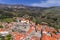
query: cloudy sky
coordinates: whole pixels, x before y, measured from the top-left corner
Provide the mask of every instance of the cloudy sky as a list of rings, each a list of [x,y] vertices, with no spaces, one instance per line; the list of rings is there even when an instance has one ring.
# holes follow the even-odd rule
[[[0,0],[0,3],[3,4],[21,4],[25,5],[32,6],[45,7],[56,6],[60,6],[60,0]]]

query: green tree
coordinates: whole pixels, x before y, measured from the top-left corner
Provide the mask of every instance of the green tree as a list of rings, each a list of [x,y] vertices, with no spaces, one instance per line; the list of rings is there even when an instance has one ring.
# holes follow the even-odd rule
[[[12,35],[10,34],[6,36],[5,39],[6,40],[13,40]]]
[[[0,24],[0,28],[3,28],[2,24],[1,26]]]

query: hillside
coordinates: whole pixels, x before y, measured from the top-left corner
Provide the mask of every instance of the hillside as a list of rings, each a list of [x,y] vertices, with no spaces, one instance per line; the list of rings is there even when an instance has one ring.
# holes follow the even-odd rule
[[[0,21],[3,20],[5,21],[6,18],[21,17],[34,21],[34,23],[35,21],[37,25],[38,23],[41,24],[42,24],[42,22],[48,23],[46,24],[50,26],[51,26],[57,29],[59,29],[60,27],[60,7],[47,7],[49,8],[43,7],[34,7],[22,5],[12,5],[4,4],[0,4]]]

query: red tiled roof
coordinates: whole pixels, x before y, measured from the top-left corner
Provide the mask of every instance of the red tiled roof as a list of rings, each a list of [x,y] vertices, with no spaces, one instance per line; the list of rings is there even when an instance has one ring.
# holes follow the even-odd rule
[[[35,28],[33,26],[31,27],[30,28],[27,32],[27,34],[30,34]]]
[[[50,31],[49,27],[45,27],[45,29],[48,33]]]
[[[37,32],[38,31],[41,31],[42,26],[38,24],[36,27]]]
[[[57,32],[54,28],[50,28],[50,31],[48,32]]]
[[[41,39],[35,36],[32,36],[30,40],[39,40]]]
[[[56,34],[51,32],[52,37],[55,37],[56,39]]]
[[[43,40],[56,40],[56,38],[49,36],[45,34],[43,34],[42,39]]]
[[[55,36],[59,39],[60,39],[60,33]]]
[[[26,35],[21,33],[20,34],[16,34],[14,37],[13,35],[14,39],[15,40],[23,40],[26,36]]]

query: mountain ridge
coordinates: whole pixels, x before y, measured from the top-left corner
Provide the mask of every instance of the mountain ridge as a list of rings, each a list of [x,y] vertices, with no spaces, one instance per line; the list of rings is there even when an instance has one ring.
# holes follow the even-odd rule
[[[8,18],[17,17],[23,17],[33,21],[40,24],[43,22],[49,23],[47,24],[50,26],[52,26],[58,29],[59,27],[60,29],[60,7],[59,6],[55,7],[57,6],[53,7],[36,7],[30,6],[20,5],[22,6],[18,5],[19,6],[15,5],[16,6],[12,5],[11,6],[9,5],[3,4],[5,5],[0,4],[0,19]]]

